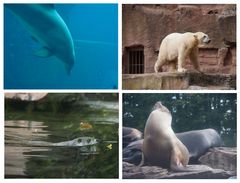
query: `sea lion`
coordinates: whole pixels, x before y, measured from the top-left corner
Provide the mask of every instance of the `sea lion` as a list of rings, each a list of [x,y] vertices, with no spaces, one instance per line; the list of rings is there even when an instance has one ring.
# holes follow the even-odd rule
[[[160,166],[165,168],[169,168],[175,171],[184,171],[188,163],[189,159],[189,153],[187,149],[183,143],[179,140],[172,129],[171,124],[172,120],[172,116],[169,110],[164,106],[163,106],[161,102],[157,102],[154,106],[153,110],[150,114],[147,120],[144,133],[143,148],[142,161],[140,166],[146,162],[152,165]]]
[[[212,129],[205,129],[201,130],[196,130],[179,133],[176,133],[176,135],[179,139],[187,148],[189,152],[189,164],[199,164],[198,159],[203,155],[210,149],[208,148],[218,147],[222,145],[222,141],[220,136],[216,130]],[[142,139],[130,143],[130,144],[123,149],[123,161],[124,161],[137,165],[141,162],[142,156],[142,151],[143,139]]]
[[[128,145],[130,144],[128,143],[134,142],[134,141],[142,139],[142,132],[141,132],[138,130],[134,128],[128,127],[122,127],[123,135],[122,133],[123,143],[123,148],[127,146]]]
[[[221,138],[216,130],[212,129],[205,129],[201,130],[195,130],[176,134],[179,139],[187,148],[190,154],[190,163],[198,163],[198,159],[207,152],[209,148],[222,146],[222,143]]]
[[[130,143],[128,146],[123,149],[123,161],[126,162],[133,164],[138,165],[141,163],[142,157],[142,149],[143,139],[141,139]]]

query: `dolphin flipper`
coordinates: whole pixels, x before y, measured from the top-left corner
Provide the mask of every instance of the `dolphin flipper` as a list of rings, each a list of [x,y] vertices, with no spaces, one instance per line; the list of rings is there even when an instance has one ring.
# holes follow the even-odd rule
[[[65,67],[67,71],[68,76],[70,76],[72,71],[72,65],[66,64],[65,63]]]
[[[34,52],[34,55],[42,58],[46,58],[52,56],[53,54],[52,53],[48,48],[44,47]]]

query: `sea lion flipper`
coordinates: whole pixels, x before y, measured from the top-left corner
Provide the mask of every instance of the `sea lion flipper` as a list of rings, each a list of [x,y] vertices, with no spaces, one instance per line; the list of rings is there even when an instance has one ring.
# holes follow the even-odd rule
[[[172,166],[171,164],[171,167],[170,167],[172,171],[179,172],[195,172],[200,170],[192,169],[192,167],[186,166],[187,167],[182,166],[178,166],[174,165]]]
[[[171,169],[172,170],[176,172],[188,172],[189,170],[184,167],[174,166],[172,166]]]
[[[183,160],[180,159],[180,153],[175,149],[174,148],[171,154],[170,165],[170,169],[177,172],[182,172],[189,171],[186,168],[186,166],[183,161],[182,163]]]
[[[175,159],[171,157],[170,168],[172,171],[179,172],[193,172],[196,170],[189,169],[187,165],[185,167],[180,161],[180,160],[175,158]]]
[[[142,152],[142,159],[139,165],[137,166],[140,167],[144,165],[144,154]]]

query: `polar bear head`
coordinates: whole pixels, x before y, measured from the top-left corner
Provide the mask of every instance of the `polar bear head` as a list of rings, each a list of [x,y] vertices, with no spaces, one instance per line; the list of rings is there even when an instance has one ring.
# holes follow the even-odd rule
[[[195,34],[194,32],[194,37],[197,39],[199,44],[208,44],[212,41],[211,40],[208,35],[202,32],[196,32]]]

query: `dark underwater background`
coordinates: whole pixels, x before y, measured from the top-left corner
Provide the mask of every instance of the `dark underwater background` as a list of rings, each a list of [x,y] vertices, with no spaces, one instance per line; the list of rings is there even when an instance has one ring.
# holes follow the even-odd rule
[[[29,33],[25,28],[8,9],[4,5],[4,88],[7,89],[117,89],[118,85],[118,8],[117,4],[55,4],[55,8],[64,20],[70,31],[74,40],[76,59],[70,77],[66,72],[63,62],[54,57],[44,58],[38,58],[32,53],[37,49],[41,48],[40,44],[35,42]]]

